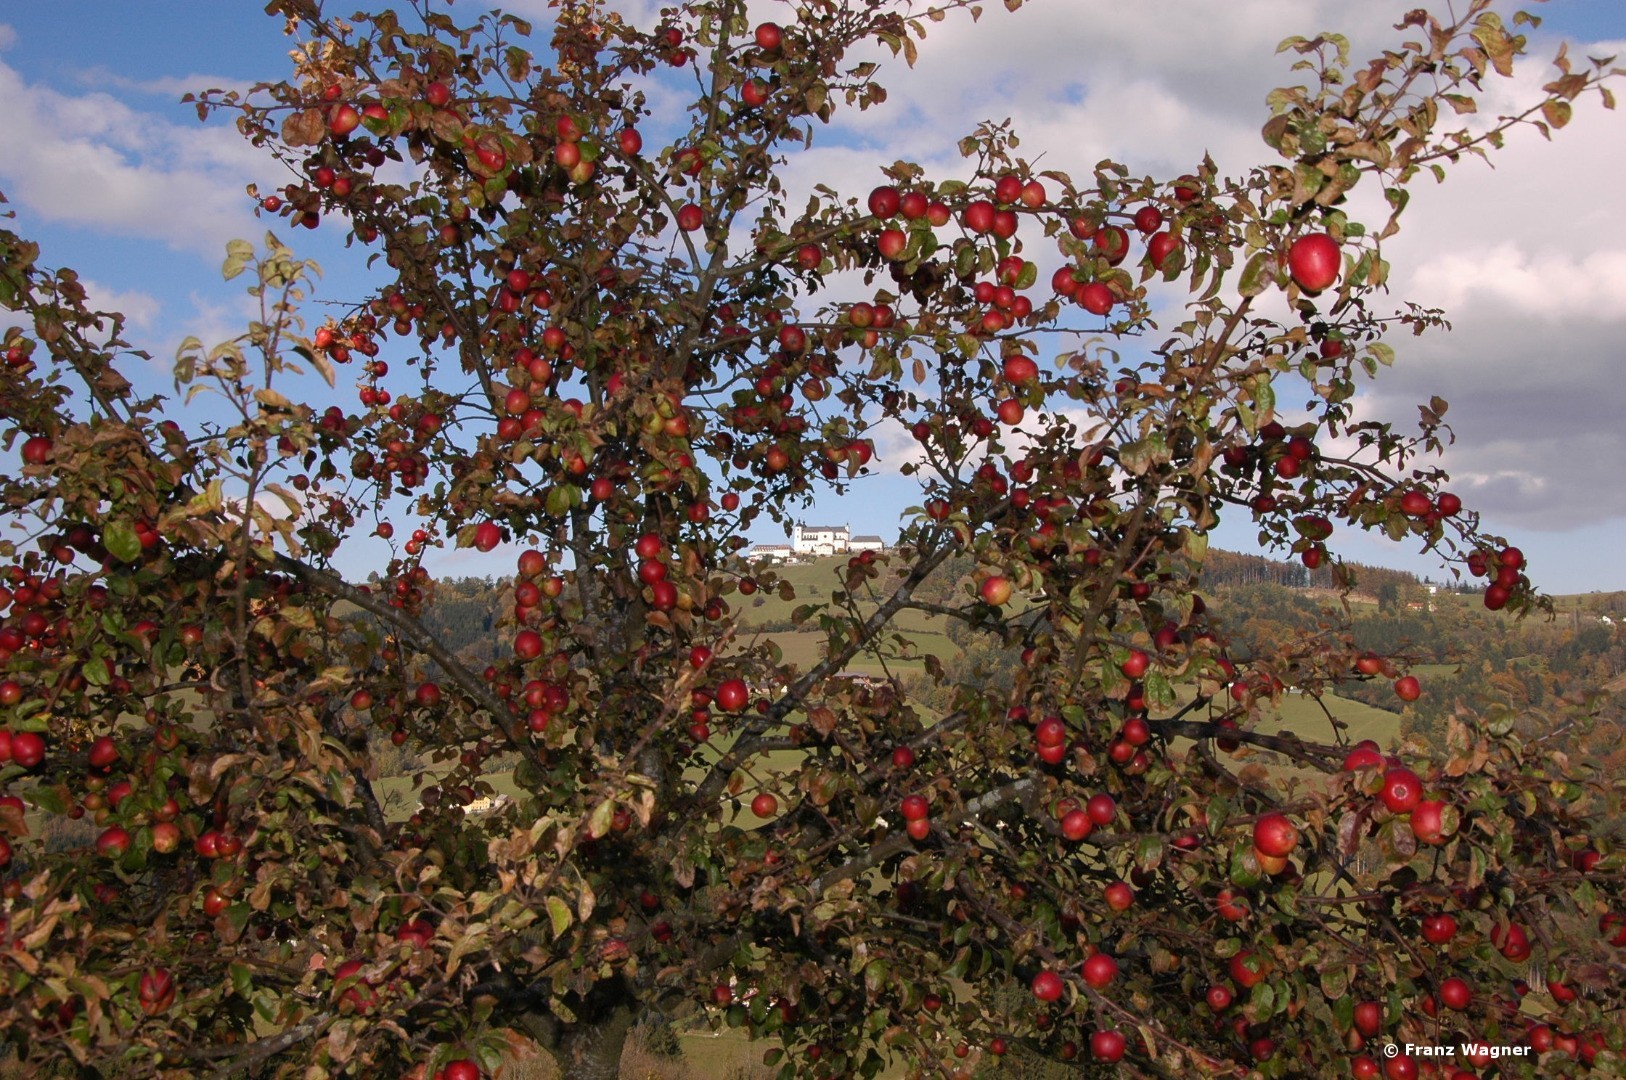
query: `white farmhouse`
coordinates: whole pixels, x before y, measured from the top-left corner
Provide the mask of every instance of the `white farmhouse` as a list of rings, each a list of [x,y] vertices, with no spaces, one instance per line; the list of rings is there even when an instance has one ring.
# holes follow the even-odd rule
[[[787,562],[793,557],[793,551],[791,545],[785,544],[756,544],[747,555],[748,560],[754,562]]]
[[[847,552],[852,544],[849,526],[807,525],[799,523],[795,527],[791,546],[797,555],[827,556]]]
[[[886,545],[880,536],[869,534],[852,536],[849,545],[849,550],[853,552],[873,551],[880,552],[886,550]]]

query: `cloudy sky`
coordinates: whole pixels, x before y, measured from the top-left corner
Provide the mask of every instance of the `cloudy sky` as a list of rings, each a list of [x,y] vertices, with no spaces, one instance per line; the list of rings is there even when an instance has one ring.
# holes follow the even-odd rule
[[[1448,398],[1457,441],[1445,460],[1457,493],[1530,554],[1537,584],[1554,593],[1626,587],[1626,209],[1626,113],[1605,113],[1594,97],[1550,144],[1533,131],[1519,132],[1493,164],[1464,163],[1445,186],[1419,183],[1402,234],[1387,244],[1395,296],[1446,309],[1453,332],[1395,342],[1401,360],[1361,398],[1362,414],[1410,424],[1430,394]],[[48,263],[77,267],[102,305],[126,311],[138,341],[154,352],[153,389],[165,386],[176,342],[191,333],[213,342],[240,332],[245,312],[241,290],[221,284],[218,269],[226,240],[261,235],[243,186],[284,182],[227,124],[203,124],[178,99],[187,89],[242,85],[286,75],[288,42],[256,3],[174,0],[159,4],[78,0],[0,7],[0,187],[18,215],[14,228],[44,243]],[[1139,0],[1030,0],[1013,16],[994,0],[979,24],[958,18],[933,26],[916,68],[887,71],[888,105],[837,125],[789,165],[793,186],[824,182],[860,196],[877,182],[876,164],[909,158],[940,177],[964,175],[954,144],[981,119],[1012,119],[1027,157],[1081,176],[1109,156],[1136,172],[1178,176],[1208,153],[1232,176],[1269,157],[1258,136],[1269,88],[1294,81],[1275,45],[1285,35],[1342,30],[1362,57],[1392,41],[1391,23],[1421,0]],[[1525,78],[1493,85],[1481,112],[1511,107],[1552,74],[1544,61],[1565,38],[1575,58],[1626,52],[1626,1],[1550,0]],[[817,515],[890,537],[909,494],[903,480],[885,475],[852,497],[819,505]],[[326,229],[297,237],[298,250],[330,270],[322,295],[339,299],[361,293],[359,266]],[[1347,557],[1440,573],[1405,549],[1354,538],[1342,548]],[[503,572],[460,556],[444,565],[449,572]],[[1226,546],[1247,548],[1253,531],[1243,526],[1224,533]],[[523,0],[510,9],[546,19],[545,0]],[[627,0],[622,7],[636,18],[661,5]],[[752,3],[785,19],[786,4]]]

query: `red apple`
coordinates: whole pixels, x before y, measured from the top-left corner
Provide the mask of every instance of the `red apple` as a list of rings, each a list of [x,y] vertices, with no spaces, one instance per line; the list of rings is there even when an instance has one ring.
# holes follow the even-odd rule
[[[1511,924],[1505,928],[1497,926],[1492,929],[1490,941],[1508,959],[1516,962],[1528,959],[1531,954],[1531,946],[1526,932],[1518,924]]]
[[[154,851],[160,854],[171,854],[178,849],[181,838],[180,828],[173,821],[161,821],[154,823],[151,827],[151,846]]]
[[[1154,270],[1162,270],[1165,263],[1171,255],[1179,251],[1181,245],[1179,240],[1172,233],[1166,231],[1153,234],[1149,239],[1147,245],[1148,258]]]
[[[1039,1001],[1052,1002],[1058,1000],[1064,992],[1064,982],[1060,975],[1052,971],[1046,970],[1038,973],[1032,980],[1032,992]]]
[[[1077,301],[1086,311],[1099,316],[1106,316],[1112,309],[1115,299],[1110,289],[1105,284],[1098,282],[1090,282],[1080,287],[1076,295]]]
[[[108,768],[117,760],[119,753],[116,743],[110,736],[102,736],[95,740],[90,749],[87,756],[88,762],[91,767],[101,769]]]
[[[1229,972],[1236,985],[1244,989],[1250,989],[1263,980],[1269,972],[1271,967],[1269,958],[1244,949],[1233,956],[1229,964]]]
[[[543,648],[543,641],[541,635],[535,630],[527,629],[521,631],[515,638],[514,649],[515,655],[522,660],[533,660],[540,656]]]
[[[53,440],[44,436],[33,436],[26,440],[22,445],[20,453],[25,464],[33,466],[44,465],[50,461],[54,450]]]
[[[144,973],[139,980],[138,989],[138,998],[141,1009],[147,1016],[155,1016],[165,1011],[174,1003],[176,996],[176,989],[172,975],[166,968],[155,968]]]
[[[18,732],[10,735],[9,745],[11,761],[21,767],[27,769],[35,768],[43,761],[45,746],[41,736],[32,732]]]
[[[1085,811],[1075,809],[1064,815],[1060,825],[1062,833],[1066,839],[1076,842],[1087,838],[1093,829],[1093,825]]]
[[[344,139],[355,130],[361,123],[361,114],[351,104],[345,103],[333,107],[329,112],[328,125],[331,135],[337,139]]]
[[[434,929],[431,924],[420,918],[401,925],[396,932],[397,941],[410,944],[420,950],[428,948],[434,937]]]
[[[1288,272],[1301,289],[1311,293],[1318,293],[1336,282],[1342,270],[1342,260],[1338,244],[1326,233],[1317,232],[1304,235],[1296,239],[1290,247],[1288,255]]]
[[[1388,809],[1395,813],[1409,813],[1421,802],[1422,782],[1414,772],[1403,767],[1390,768],[1385,774],[1381,796]]]
[[[1342,766],[1343,771],[1350,772],[1365,768],[1382,768],[1385,764],[1385,758],[1377,746],[1368,740],[1359,744],[1346,756]]]
[[[749,688],[743,679],[732,678],[719,685],[716,695],[717,706],[727,712],[737,712],[745,708],[749,700]]]
[[[967,205],[963,216],[964,224],[968,230],[978,233],[986,233],[992,231],[994,225],[995,209],[992,203],[985,200],[976,200]]]
[[[1262,855],[1274,857],[1285,857],[1292,853],[1299,840],[1299,832],[1289,819],[1281,813],[1268,813],[1255,822],[1253,833],[1254,846]]]
[[[886,229],[879,234],[876,241],[879,254],[884,258],[890,261],[899,259],[906,250],[908,241],[905,233],[898,229]]]
[[[1440,945],[1447,943],[1455,936],[1458,928],[1457,922],[1453,916],[1447,913],[1435,913],[1424,918],[1421,923],[1421,931],[1423,938],[1431,944]]]
[[[1099,952],[1085,960],[1082,969],[1084,981],[1093,988],[1101,989],[1111,984],[1118,976],[1119,966],[1113,956]]]
[[[765,792],[756,795],[751,804],[751,810],[754,815],[760,818],[766,819],[774,817],[778,809],[777,799],[774,795]]]
[[[1441,800],[1420,800],[1410,813],[1410,825],[1413,833],[1419,841],[1431,844],[1442,844],[1445,840],[1443,814],[1446,804]]]
[[[1402,512],[1409,517],[1418,518],[1425,517],[1434,510],[1434,504],[1424,492],[1416,489],[1409,489],[1402,495],[1399,505]]]
[[[1122,262],[1126,256],[1129,248],[1129,240],[1127,232],[1119,226],[1107,225],[1100,228],[1094,235],[1093,242],[1096,249],[1107,258],[1109,264],[1115,266]]]
[[[897,215],[901,207],[901,195],[894,186],[884,185],[873,189],[868,198],[868,208],[871,214],[880,219],[887,219]]]
[[[1092,1033],[1090,1041],[1091,1055],[1095,1060],[1105,1062],[1117,1062],[1123,1057],[1126,1047],[1126,1039],[1120,1032],[1113,1030],[1099,1030]]]
[[[96,849],[100,854],[113,858],[121,857],[128,849],[131,838],[129,833],[121,826],[114,825],[107,828],[99,835],[96,841]]]
[[[1387,1060],[1384,1066],[1384,1074],[1387,1080],[1415,1080],[1418,1074],[1418,1069],[1414,1059],[1410,1055],[1401,1054]]]
[[[1003,363],[1003,374],[1005,379],[1013,384],[1020,385],[1029,383],[1037,379],[1039,372],[1038,365],[1030,358],[1020,355],[1013,355],[1005,359]]]
[[[1001,575],[994,575],[987,578],[982,582],[979,591],[983,601],[992,606],[1001,606],[1010,600],[1013,590],[1010,581]]]

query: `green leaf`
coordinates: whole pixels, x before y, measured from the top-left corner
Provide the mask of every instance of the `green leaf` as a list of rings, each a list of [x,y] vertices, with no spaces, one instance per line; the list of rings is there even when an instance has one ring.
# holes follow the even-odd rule
[[[1172,457],[1165,438],[1161,432],[1153,432],[1145,437],[1126,444],[1120,448],[1119,457],[1120,463],[1125,470],[1136,475],[1144,474],[1156,466],[1169,462]]]
[[[606,799],[595,808],[590,818],[588,829],[589,835],[595,838],[602,838],[610,833],[611,825],[616,807],[613,801]]]
[[[29,801],[37,808],[51,814],[65,814],[70,806],[70,797],[67,789],[63,784],[55,786],[41,786],[34,789],[29,796]]]
[[[1246,264],[1238,285],[1238,289],[1241,295],[1250,297],[1262,294],[1273,283],[1276,260],[1272,253],[1263,251],[1254,255]]]
[[[578,503],[578,490],[572,484],[557,484],[548,491],[545,501],[547,512],[554,517],[561,517],[568,513],[570,509]]]
[[[1160,709],[1170,708],[1177,703],[1176,694],[1168,678],[1157,672],[1147,672],[1143,682],[1144,692],[1147,703]]]
[[[547,897],[546,904],[555,938],[561,937],[570,926],[573,916],[569,907],[563,899],[555,895]]]
[[[1246,1009],[1247,1016],[1253,1022],[1258,1023],[1267,1019],[1273,1014],[1276,1001],[1276,994],[1271,982],[1261,982],[1253,988],[1251,997]]]
[[[252,972],[246,965],[238,964],[232,964],[229,969],[231,982],[235,994],[245,1000],[251,1000],[253,991]]]
[[[121,520],[110,523],[104,531],[102,539],[104,546],[113,556],[126,563],[133,563],[141,556],[141,544],[132,523]]]
[[[1259,375],[1254,381],[1252,388],[1255,404],[1261,414],[1267,414],[1274,411],[1276,401],[1269,373]]]
[[[230,280],[240,275],[254,258],[254,247],[247,240],[235,239],[228,242],[226,246],[227,256],[223,264],[222,272],[225,280]]]
[[[1187,527],[1181,527],[1181,533],[1183,549],[1188,559],[1199,564],[1205,559],[1209,543],[1207,534]]]

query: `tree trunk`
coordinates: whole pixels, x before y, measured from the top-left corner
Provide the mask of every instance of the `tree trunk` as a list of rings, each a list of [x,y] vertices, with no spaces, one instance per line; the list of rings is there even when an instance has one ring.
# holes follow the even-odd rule
[[[624,1044],[634,1018],[631,1008],[624,1004],[619,1004],[595,1018],[595,1022],[559,1025],[557,1043],[547,1047],[555,1062],[562,1080],[617,1080]]]

